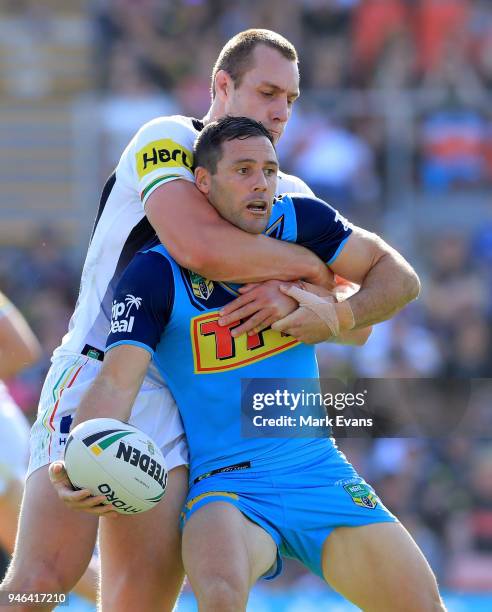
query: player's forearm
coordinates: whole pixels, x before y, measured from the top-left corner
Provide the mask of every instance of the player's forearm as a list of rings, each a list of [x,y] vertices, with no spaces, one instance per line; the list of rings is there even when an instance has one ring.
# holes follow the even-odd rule
[[[131,411],[132,406],[138,391],[138,387],[122,387],[116,379],[110,376],[103,376],[99,375],[94,381],[83,397],[75,415],[72,428],[84,421],[96,418],[112,418],[124,421],[128,421]]]
[[[24,354],[17,348],[11,351],[7,350],[0,350],[0,379],[8,379],[13,377],[21,371],[33,363],[35,360],[31,359],[30,354]]]
[[[208,227],[204,236],[204,256],[201,261],[201,269],[197,271],[207,278],[224,281],[234,281],[242,283],[265,281],[274,278],[285,281],[295,280],[300,278],[313,282],[324,284],[327,276],[326,267],[316,255],[306,249],[295,244],[280,241],[261,235],[249,234],[235,228],[224,222],[226,224]],[[215,245],[215,248],[206,248],[206,245]]]
[[[0,320],[0,378],[5,379],[12,377],[25,368],[36,362],[41,357],[41,349],[40,344],[25,320],[19,312],[13,306],[7,315]]]
[[[158,189],[150,196],[146,206],[146,213],[159,238],[174,259],[183,267],[194,271],[207,278],[223,281],[254,282],[275,278],[286,281],[301,278],[320,284],[327,284],[329,275],[326,271],[326,267],[314,254],[300,246],[286,243],[261,235],[253,235],[239,229],[223,219],[194,185],[186,181],[175,181]]]
[[[354,321],[355,328],[360,329],[389,319],[410,302],[418,297],[420,290],[420,282],[416,273],[407,261],[393,249],[388,248],[369,271],[362,283],[360,290],[347,300],[336,305],[337,314],[340,321],[340,329],[348,329]],[[353,314],[353,322],[351,318]]]
[[[34,344],[30,347],[26,346],[18,347],[12,351],[0,351],[0,379],[7,379],[14,376],[37,361],[41,355],[41,351],[38,344]]]
[[[369,326],[358,329],[354,329],[348,330],[341,332],[338,336],[334,337],[333,336],[328,339],[328,342],[342,345],[361,346],[365,344],[370,336],[372,332],[372,326]]]

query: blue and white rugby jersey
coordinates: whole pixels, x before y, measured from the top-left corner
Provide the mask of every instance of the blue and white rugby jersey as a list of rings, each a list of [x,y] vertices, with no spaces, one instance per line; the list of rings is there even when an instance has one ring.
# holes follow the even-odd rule
[[[283,463],[286,459],[334,451],[333,443],[329,439],[244,437],[241,433],[241,379],[271,378],[282,379],[318,379],[318,371],[314,346],[303,344],[270,328],[252,336],[232,337],[231,331],[239,322],[224,327],[218,326],[219,309],[237,296],[232,285],[204,278],[179,266],[161,244],[137,254],[123,274],[116,289],[111,329],[107,341],[107,349],[124,344],[133,344],[148,350],[153,357],[152,361],[168,385],[178,405],[190,449],[190,482],[205,473],[231,465],[273,466],[275,462]],[[295,242],[309,248],[328,264],[336,260],[352,233],[351,225],[332,208],[317,198],[286,194],[275,201],[266,234],[281,240]]]
[[[54,354],[55,357],[67,353],[80,353],[87,344],[103,351],[110,326],[113,293],[121,274],[136,253],[154,236],[154,232],[145,215],[145,203],[154,190],[167,182],[180,179],[194,182],[192,170],[193,163],[192,150],[197,135],[203,128],[203,122],[192,118],[177,115],[157,118],[147,123],[140,129],[124,151],[115,170],[106,183],[103,189],[90,243],[82,273],[79,297],[66,334]],[[295,192],[312,195],[311,191],[302,180],[279,172],[278,193]]]

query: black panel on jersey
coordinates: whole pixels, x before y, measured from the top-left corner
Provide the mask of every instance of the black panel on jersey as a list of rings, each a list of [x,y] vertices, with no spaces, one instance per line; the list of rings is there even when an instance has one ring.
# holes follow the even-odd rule
[[[134,226],[125,243],[121,252],[116,268],[115,277],[118,279],[122,271],[126,267],[137,252],[144,249],[146,250],[155,246],[159,243],[156,233],[145,215],[138,224]]]
[[[171,314],[173,308],[175,291],[173,273],[171,265],[167,258],[158,252],[151,251],[137,254],[122,275],[115,292],[112,307],[111,329],[107,339],[106,347],[121,341],[141,343],[155,350]]]
[[[202,131],[204,127],[204,125],[203,121],[193,118],[192,119],[192,123],[194,128],[198,131]]]
[[[112,171],[114,172],[108,177],[101,194],[99,206],[95,221],[93,227],[91,235],[90,242],[91,242],[98,223],[101,216],[103,212],[108,199],[115,184],[116,180],[116,171]]]
[[[151,248],[160,243],[154,230],[145,216],[141,221],[133,228],[126,241],[120,254],[113,277],[109,283],[101,304],[101,310],[107,320],[111,319],[111,315],[113,294],[123,272],[138,251]]]
[[[329,262],[337,252],[342,242],[353,232],[346,219],[341,216],[336,210],[322,200],[308,196],[291,196],[296,215],[297,227],[297,237],[296,242],[312,251],[325,262]]]

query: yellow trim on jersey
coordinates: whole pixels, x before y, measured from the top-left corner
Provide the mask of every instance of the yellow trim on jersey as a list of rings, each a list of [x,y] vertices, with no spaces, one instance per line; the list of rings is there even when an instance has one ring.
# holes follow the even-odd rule
[[[215,282],[230,294],[238,298],[241,294],[236,290],[232,287],[227,284],[227,283],[219,281],[213,281]]]

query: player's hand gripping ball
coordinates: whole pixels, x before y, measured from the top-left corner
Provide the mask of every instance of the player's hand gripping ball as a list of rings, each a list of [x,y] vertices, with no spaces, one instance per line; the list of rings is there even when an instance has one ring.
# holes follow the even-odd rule
[[[67,473],[73,486],[80,489],[89,489],[94,496],[104,495],[118,513],[126,515],[141,513],[154,507],[165,495],[168,474],[164,458],[160,450],[150,437],[131,425],[115,419],[99,418],[81,423],[71,431],[66,444],[64,461]]]

